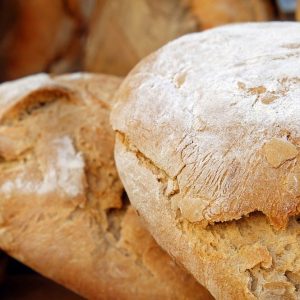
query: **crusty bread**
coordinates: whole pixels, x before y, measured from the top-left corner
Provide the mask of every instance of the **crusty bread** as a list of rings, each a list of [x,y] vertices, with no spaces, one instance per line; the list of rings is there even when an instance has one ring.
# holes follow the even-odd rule
[[[76,74],[51,78],[46,75],[39,75],[1,85],[0,90],[1,105],[0,110],[0,247],[11,255],[39,272],[90,299],[210,299],[209,294],[189,275],[175,264],[159,247],[141,225],[134,210],[128,206],[113,161],[114,134],[109,124],[110,98],[120,82],[119,78],[97,75]]]
[[[300,21],[300,0],[297,0],[296,16],[296,20]]]
[[[112,122],[117,134],[115,156],[119,174],[132,203],[143,217],[156,240],[172,255],[189,269],[196,278],[218,299],[300,299],[300,226],[297,220],[300,204],[300,166],[299,162],[300,132],[300,23],[250,23],[243,25],[231,25],[183,37],[167,45],[140,63],[123,82],[115,97],[117,101],[112,113]]]

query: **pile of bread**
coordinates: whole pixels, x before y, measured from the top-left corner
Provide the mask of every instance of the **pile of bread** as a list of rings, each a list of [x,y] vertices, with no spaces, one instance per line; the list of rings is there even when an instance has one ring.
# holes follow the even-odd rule
[[[0,248],[28,266],[88,299],[232,299],[300,299],[300,226],[298,217],[300,209],[300,36],[300,24],[292,21],[230,25],[184,36],[164,46],[144,59],[123,79],[114,76],[79,73],[57,76],[38,74],[0,85]]]

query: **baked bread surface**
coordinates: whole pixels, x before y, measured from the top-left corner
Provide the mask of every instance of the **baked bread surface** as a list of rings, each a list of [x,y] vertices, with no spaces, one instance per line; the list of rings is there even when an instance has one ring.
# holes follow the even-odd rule
[[[156,239],[169,253],[186,266],[199,281],[206,286],[217,299],[299,299],[300,270],[299,227],[297,217],[299,213],[300,171],[299,158],[300,136],[300,70],[299,66],[300,46],[300,23],[252,23],[241,25],[230,25],[200,33],[188,35],[170,43],[141,62],[123,82],[115,98],[116,102],[111,119],[117,133],[115,155],[120,176],[132,203],[146,221],[148,227]]]
[[[0,248],[37,271],[89,299],[211,299],[209,293],[175,263],[154,241],[150,235],[142,226],[135,212],[129,205],[118,177],[113,158],[114,136],[113,131],[109,124],[109,115],[112,95],[121,82],[119,78],[104,75],[76,74],[54,77],[42,74],[0,85],[0,157]]]

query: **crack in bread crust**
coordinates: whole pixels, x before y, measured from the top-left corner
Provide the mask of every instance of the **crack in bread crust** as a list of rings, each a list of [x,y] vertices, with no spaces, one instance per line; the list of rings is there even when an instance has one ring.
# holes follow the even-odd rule
[[[183,261],[189,269],[195,268],[193,273],[199,281],[210,289],[216,298],[225,299],[268,299],[272,298],[285,299],[298,299],[299,293],[297,279],[300,273],[300,255],[297,251],[300,239],[300,226],[296,217],[291,217],[285,230],[275,230],[262,213],[256,212],[237,220],[209,225],[205,228],[200,224],[192,223],[181,217],[172,221],[176,228],[166,229],[167,222],[160,221],[174,217],[170,210],[166,216],[164,207],[170,208],[166,195],[159,194],[159,199],[151,184],[146,195],[137,191],[143,191],[142,185],[145,179],[150,183],[150,175],[157,186],[158,184],[156,174],[151,171],[148,166],[140,162],[137,156],[117,138],[117,146],[116,159],[118,168],[122,170],[120,174],[133,204],[140,212],[149,226],[149,215],[156,225],[154,230],[151,225],[152,233],[159,242],[172,253],[175,246],[178,250],[178,241],[186,241],[192,252],[198,259],[196,264],[189,251],[185,250],[183,254],[179,249],[179,254],[174,254],[176,259],[182,262],[182,257],[186,257]],[[236,288],[228,293],[227,289],[229,284]],[[285,274],[292,274],[294,283]],[[136,181],[136,176],[142,176],[142,169],[145,174]],[[137,172],[137,162],[141,171]],[[162,194],[162,189],[158,187],[157,190]],[[144,202],[138,203],[142,197]],[[149,209],[151,201],[153,206]],[[180,249],[184,246],[179,244]],[[204,270],[208,272],[203,274]]]
[[[140,163],[149,169],[156,176],[157,180],[161,185],[162,193],[164,195],[170,199],[175,195],[180,192],[178,187],[177,176],[181,173],[181,169],[178,174],[172,177],[166,173],[166,171],[159,167],[145,155],[132,144],[129,139],[123,132],[117,131],[116,136],[119,140],[128,150],[135,154]]]
[[[127,151],[134,153],[139,162],[153,173],[157,179],[157,181],[161,186],[162,195],[166,197],[168,200],[172,200],[173,197],[177,197],[181,199],[185,194],[182,193],[179,188],[178,177],[187,165],[183,166],[176,176],[171,177],[166,171],[159,167],[149,158],[144,154],[134,145],[130,141],[129,137],[124,133],[117,130],[116,133],[116,138],[126,147]],[[220,224],[228,222],[232,222],[235,218],[233,220],[217,221],[216,222],[212,221],[207,222],[205,221],[197,221],[197,219],[194,221],[187,219],[185,220],[191,223],[196,223],[201,226],[206,227],[207,225]],[[180,205],[177,201],[176,198],[172,204],[173,209],[179,209],[180,213],[180,218],[177,213],[177,218],[179,220],[185,219],[180,209]],[[203,215],[214,204],[208,203],[203,209]],[[256,209],[255,211],[251,211],[243,215],[235,220],[241,219],[248,216],[252,213],[258,212]],[[262,211],[261,213],[265,215]]]

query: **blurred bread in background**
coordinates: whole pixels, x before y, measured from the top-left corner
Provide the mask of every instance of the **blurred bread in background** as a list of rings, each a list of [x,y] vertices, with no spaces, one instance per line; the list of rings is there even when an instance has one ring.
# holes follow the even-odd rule
[[[276,18],[276,9],[272,0],[137,0],[34,0],[3,0],[0,4],[0,65],[1,69],[0,76],[1,81],[14,79],[31,74],[44,71],[58,74],[71,71],[82,70],[120,75],[126,75],[138,61],[167,42],[187,33],[201,30],[232,22],[267,21]]]
[[[124,75],[128,73],[133,66],[141,59],[167,42],[181,35],[198,30],[197,23],[188,6],[183,0],[141,0],[137,1],[133,0],[104,0],[98,3],[98,7],[95,11],[92,19],[89,36],[87,42],[86,53],[84,63],[84,67],[87,71],[110,73],[120,75]]]
[[[88,29],[88,20],[95,1],[87,0],[83,2],[79,0],[28,0],[24,1],[20,0],[3,0],[0,5],[0,17],[5,17],[5,23],[1,32],[0,59],[0,64],[2,67],[0,78],[3,81],[17,78],[42,71],[58,73],[80,69],[80,59],[83,55],[84,49],[84,37]]]
[[[213,0],[215,1],[207,0],[188,0],[193,13],[196,17],[197,23],[201,29],[206,29],[230,23],[243,22],[263,21],[267,21],[271,20],[275,18],[275,8],[273,0]]]

